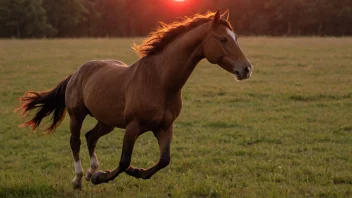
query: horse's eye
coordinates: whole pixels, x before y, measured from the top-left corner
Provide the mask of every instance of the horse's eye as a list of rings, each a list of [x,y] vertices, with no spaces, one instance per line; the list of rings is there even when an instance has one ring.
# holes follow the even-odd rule
[[[229,40],[225,37],[224,37],[219,40],[223,43],[227,43],[228,41]]]

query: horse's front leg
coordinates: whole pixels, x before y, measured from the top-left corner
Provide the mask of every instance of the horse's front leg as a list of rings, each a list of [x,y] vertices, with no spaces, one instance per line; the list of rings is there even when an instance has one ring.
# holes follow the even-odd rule
[[[170,144],[172,139],[173,133],[173,128],[172,124],[171,124],[168,129],[155,131],[154,134],[158,141],[160,152],[160,158],[158,162],[153,166],[147,169],[143,169],[137,168],[131,166],[125,171],[127,174],[137,178],[148,179],[157,172],[163,168],[164,168],[169,165],[170,161]]]
[[[103,172],[101,171],[94,173],[92,177],[91,178],[91,182],[94,184],[98,184],[108,182],[112,180],[118,176],[119,174],[123,172],[129,167],[131,160],[132,153],[135,142],[137,138],[140,133],[140,125],[138,121],[134,120],[129,123],[126,128],[123,143],[122,152],[120,162],[118,166],[115,170]]]

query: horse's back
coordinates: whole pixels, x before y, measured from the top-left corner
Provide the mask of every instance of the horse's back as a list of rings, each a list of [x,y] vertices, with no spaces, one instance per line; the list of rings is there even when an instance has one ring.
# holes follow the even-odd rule
[[[124,63],[118,60],[93,60],[85,63],[76,71],[76,75],[80,75],[86,77],[84,78],[90,77],[95,75],[100,76],[113,71],[114,73],[118,73],[121,71],[125,70],[128,66]]]
[[[104,81],[104,80],[116,77],[116,75],[122,74],[128,67],[126,64],[118,60],[93,60],[85,63],[78,68],[75,73],[73,73],[70,81],[68,85],[68,88],[73,87],[82,88],[84,88],[80,86],[86,86],[90,83],[94,83],[94,81]]]

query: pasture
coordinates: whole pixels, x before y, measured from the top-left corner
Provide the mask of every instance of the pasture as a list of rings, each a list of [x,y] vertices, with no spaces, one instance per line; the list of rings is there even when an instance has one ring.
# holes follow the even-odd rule
[[[81,191],[72,190],[71,182],[74,176],[73,160],[69,143],[69,130],[67,117],[54,134],[46,135],[39,130],[35,134],[27,128],[17,128],[23,121],[18,114],[13,112],[19,105],[18,99],[26,90],[41,91],[52,88],[86,61],[94,59],[118,59],[130,64],[136,61],[137,57],[130,47],[133,42],[140,39],[76,39],[44,40],[0,40],[0,197],[352,197],[352,38],[295,38],[239,37],[239,44],[254,66],[253,76],[247,81],[235,81],[233,76],[216,65],[212,65],[204,60],[198,65],[183,89],[183,108],[179,117],[176,121],[171,151],[171,164],[159,172],[149,180],[138,180],[123,173],[110,183],[95,186],[85,181]],[[123,131],[116,128],[112,133],[101,138],[97,146],[97,153],[100,163],[100,170],[114,169],[118,164],[121,151]],[[160,158],[157,143],[152,133],[146,133],[137,140],[132,159],[132,165],[145,168],[150,166]],[[95,120],[89,117],[84,124],[82,132],[81,159],[85,172],[89,166],[89,160],[84,133],[94,126]]]

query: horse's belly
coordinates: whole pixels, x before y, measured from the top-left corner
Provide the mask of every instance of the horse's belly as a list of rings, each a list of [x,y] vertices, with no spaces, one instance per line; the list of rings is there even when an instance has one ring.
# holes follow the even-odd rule
[[[99,121],[102,122],[107,125],[116,127],[121,128],[125,128],[125,121],[123,113],[123,108],[114,106],[99,105],[88,107],[89,110],[91,114],[91,115]]]
[[[179,111],[171,111],[167,109],[160,107],[158,110],[146,112],[144,108],[140,113],[139,113],[137,118],[140,122],[142,129],[143,132],[148,131],[152,131],[160,129],[169,128],[170,124],[172,124],[179,114]]]
[[[107,125],[120,128],[125,128],[124,110],[125,106],[124,102],[124,98],[122,90],[116,89],[109,89],[105,90],[104,88],[98,88],[98,86],[96,90],[90,90],[90,92],[85,95],[84,101],[86,106],[90,112],[90,114],[98,120],[102,122]],[[104,83],[100,86],[104,87]]]

